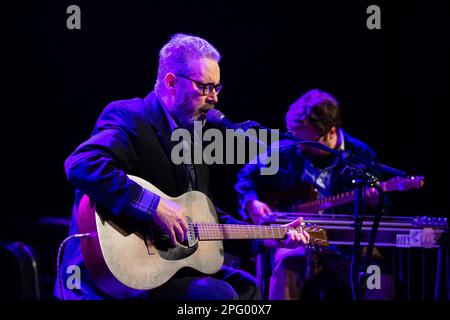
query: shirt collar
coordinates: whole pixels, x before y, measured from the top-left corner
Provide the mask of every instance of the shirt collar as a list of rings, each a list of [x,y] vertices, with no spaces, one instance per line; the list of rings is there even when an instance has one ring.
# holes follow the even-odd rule
[[[345,143],[343,130],[339,128],[338,131],[338,141],[339,147],[337,149],[340,151],[344,151],[345,149]]]

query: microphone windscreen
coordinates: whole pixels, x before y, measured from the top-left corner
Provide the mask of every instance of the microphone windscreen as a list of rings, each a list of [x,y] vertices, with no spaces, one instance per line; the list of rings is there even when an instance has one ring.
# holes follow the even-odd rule
[[[216,109],[211,109],[207,111],[206,116],[206,120],[212,124],[215,125],[220,125],[223,118],[225,118],[224,114],[220,111]]]

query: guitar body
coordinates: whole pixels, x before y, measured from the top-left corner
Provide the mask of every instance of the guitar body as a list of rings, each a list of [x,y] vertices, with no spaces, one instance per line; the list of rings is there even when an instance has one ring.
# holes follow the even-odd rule
[[[117,298],[124,298],[131,297],[164,284],[179,270],[186,267],[192,268],[206,274],[212,274],[220,270],[224,260],[223,244],[221,240],[198,241],[192,231],[185,243],[173,247],[169,245],[168,237],[163,234],[155,227],[141,225],[124,217],[116,217],[106,211],[96,207],[88,197],[84,196],[80,203],[78,220],[80,233],[90,233],[89,237],[81,238],[82,252],[88,271],[98,287],[107,294]],[[217,216],[213,205],[206,195],[197,191],[188,192],[177,198],[171,198],[163,193],[147,181],[137,177],[129,176],[135,182],[163,198],[172,200],[185,209],[188,223],[218,223]]]

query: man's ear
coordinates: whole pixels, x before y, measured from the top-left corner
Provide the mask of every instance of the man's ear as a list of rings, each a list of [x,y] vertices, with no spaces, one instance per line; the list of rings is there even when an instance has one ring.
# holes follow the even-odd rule
[[[167,73],[165,76],[164,81],[164,85],[166,89],[171,90],[169,89],[174,89],[175,85],[175,80],[176,76],[172,73]]]
[[[334,148],[336,145],[338,141],[338,136],[337,132],[338,132],[337,128],[334,126],[328,131],[327,136],[327,140],[330,145],[328,145],[332,148]]]
[[[333,140],[336,140],[337,134],[337,128],[334,126],[330,128],[325,135],[324,140],[324,141],[333,142]]]
[[[334,125],[332,128],[331,127],[328,133],[330,137],[330,138],[336,135],[337,135],[337,129]]]

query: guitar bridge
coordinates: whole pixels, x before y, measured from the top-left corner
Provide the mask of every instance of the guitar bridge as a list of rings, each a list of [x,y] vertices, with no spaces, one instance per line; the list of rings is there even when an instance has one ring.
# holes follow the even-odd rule
[[[193,247],[197,244],[198,240],[197,240],[195,224],[194,225],[192,219],[188,216],[187,215],[186,219],[188,223],[188,229],[186,235],[187,237],[188,247]]]

